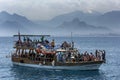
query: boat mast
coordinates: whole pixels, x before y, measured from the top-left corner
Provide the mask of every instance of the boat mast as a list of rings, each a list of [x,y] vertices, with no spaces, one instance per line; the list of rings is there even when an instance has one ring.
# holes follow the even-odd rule
[[[21,41],[20,31],[18,31],[18,40]]]
[[[72,49],[74,48],[74,44],[72,35],[72,31],[71,33],[71,43],[72,47],[71,45]]]

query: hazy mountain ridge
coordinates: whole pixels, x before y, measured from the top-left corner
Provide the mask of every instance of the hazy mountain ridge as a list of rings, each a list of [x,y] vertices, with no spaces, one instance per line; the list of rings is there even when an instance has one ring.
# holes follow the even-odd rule
[[[1,22],[10,21],[15,21],[21,23],[19,24],[28,25],[35,24],[33,22],[29,20],[25,17],[17,14],[16,13],[12,14],[7,13],[7,12],[4,11],[0,13],[0,20]]]
[[[102,14],[95,12],[97,13],[92,12],[94,13],[84,13],[80,11],[77,11],[70,13],[57,16],[51,20],[50,21],[51,24],[51,21],[54,26],[53,22],[54,23],[58,23],[59,25],[54,24],[58,27],[56,28],[60,28],[59,29],[66,32],[66,30],[73,31],[78,33],[76,34],[82,34],[82,32],[80,32],[80,30],[78,27],[76,27],[78,24],[76,23],[77,24],[70,22],[73,20],[76,18],[77,18],[81,21],[83,22],[79,23],[79,26],[83,27],[82,26],[84,25],[85,26],[83,30],[82,29],[83,33],[86,33],[90,31],[89,35],[90,34],[93,34],[90,32],[94,32],[96,31],[95,35],[96,34],[100,34],[109,35],[111,33],[115,35],[116,35],[120,34],[119,32],[120,26],[120,11],[112,11]],[[76,31],[78,31],[79,29],[79,32]],[[48,24],[48,21],[47,22]],[[66,29],[65,28],[66,26]]]
[[[52,19],[48,21],[46,21],[46,23],[55,27],[58,26],[66,21],[67,23],[67,21],[71,21],[75,18],[78,18],[79,20],[87,22],[88,24],[100,26],[105,26],[111,28],[115,27],[119,27],[120,25],[120,21],[119,23],[120,19],[120,11],[113,11],[107,12],[103,14],[95,12],[89,13],[84,13],[80,11],[74,11],[76,12],[72,12],[70,13],[64,14],[57,16]],[[45,25],[45,20],[44,23]]]
[[[9,14],[9,13],[5,11],[1,11],[3,12],[0,12],[0,29],[4,31],[5,32],[13,32],[13,34],[19,30],[23,31],[24,32],[29,30],[27,29],[30,25],[31,27],[35,25],[35,23],[34,23],[26,18],[26,17],[19,15],[15,13],[13,14]]]
[[[55,24],[55,27],[60,25],[61,24],[66,21],[70,21],[74,19],[74,18],[78,18],[83,21],[89,22],[93,22],[91,21],[95,19],[93,18],[95,18],[101,14],[96,12],[94,13],[85,13],[81,11],[77,11],[73,12],[60,15],[57,16],[46,22],[51,25],[52,23],[53,27]],[[45,21],[44,20],[44,22],[45,22]]]
[[[103,14],[96,12],[88,13],[84,13],[80,11],[77,11],[73,12],[65,14],[59,15],[48,21],[44,21],[42,22],[41,20],[41,23],[46,24],[44,26],[54,27],[58,27],[59,26],[65,22],[67,22],[71,21],[76,18],[77,18],[82,21],[87,22],[85,23],[92,25],[100,27],[98,26],[100,26],[104,27],[109,28],[112,30],[112,29],[115,30],[116,30],[120,28],[119,25],[120,27],[120,21],[119,23],[120,19],[120,11],[113,11],[107,12]],[[117,31],[113,31],[115,32]]]
[[[111,28],[111,27],[117,24],[119,25],[120,17],[120,11],[114,11],[108,12],[104,14],[96,13],[98,12],[88,13],[84,13],[80,11],[77,11],[61,15],[57,16],[50,20],[42,21],[39,22],[39,26],[37,23],[33,22],[25,17],[17,14],[16,13],[12,14],[7,13],[7,12],[4,11],[0,13],[0,29],[2,30],[13,31],[13,33],[14,33],[19,30],[21,30],[23,32],[31,33],[31,32],[36,34],[37,32],[46,33],[53,35],[57,35],[58,34],[62,35],[66,34],[70,34],[70,32],[73,32],[78,35],[85,34],[89,35],[90,34],[108,34],[110,33],[115,35],[116,33],[117,35],[119,34],[114,32],[116,31],[112,31]],[[112,24],[114,25],[111,25]]]
[[[39,24],[35,23],[32,21],[28,19],[24,16],[19,15],[15,13],[13,14],[9,14],[9,13],[5,11],[1,11],[3,12],[0,12],[0,31],[2,32],[1,36],[3,34],[7,35],[5,34],[10,35],[12,35],[17,33],[19,29],[20,32],[27,34],[31,34],[29,33],[33,34],[37,34],[43,31],[45,32],[46,28],[45,26],[45,28],[41,25],[37,25]]]
[[[120,25],[120,11],[112,11],[110,12],[104,13],[104,14],[99,16],[97,19],[97,23],[103,25],[113,27],[119,27]]]
[[[112,31],[108,28],[100,26],[96,26],[92,25],[89,24],[84,21],[82,21],[77,18],[76,18],[71,21],[64,22],[64,23],[59,26],[58,27],[57,29],[59,30],[57,31],[68,32],[66,33],[73,32],[78,35],[85,34],[87,34],[85,35],[100,33],[98,34],[104,33],[102,34],[109,33],[109,31]]]
[[[75,18],[71,21],[67,22],[65,22],[58,27],[61,28],[66,29],[64,28],[69,29],[77,29],[86,30],[86,29],[90,30],[94,30],[99,29],[97,30],[101,29],[105,29],[104,30],[109,28],[104,27],[91,25],[86,23],[85,21],[81,21],[77,18]]]

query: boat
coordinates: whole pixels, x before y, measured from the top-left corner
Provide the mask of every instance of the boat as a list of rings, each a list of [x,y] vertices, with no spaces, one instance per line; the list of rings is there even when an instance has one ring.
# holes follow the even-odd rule
[[[14,65],[18,65],[23,66],[32,67],[44,69],[67,70],[98,70],[100,66],[104,63],[105,63],[105,51],[100,51],[96,50],[96,55],[95,55],[92,53],[89,54],[87,51],[83,54],[80,53],[78,49],[74,47],[74,42],[73,42],[70,44],[69,44],[65,41],[62,45],[56,48],[55,47],[54,39],[51,43],[47,40],[44,40],[45,37],[49,37],[51,35],[21,35],[19,32],[18,35],[14,35],[14,37],[18,37],[17,39],[19,40],[15,41],[14,50],[12,53],[11,59]],[[38,37],[42,39],[40,40],[31,40],[35,38],[32,37]],[[24,38],[23,39],[23,40],[20,39]]]

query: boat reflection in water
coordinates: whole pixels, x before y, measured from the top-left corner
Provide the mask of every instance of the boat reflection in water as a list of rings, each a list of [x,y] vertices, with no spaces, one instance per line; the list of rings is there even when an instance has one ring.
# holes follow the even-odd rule
[[[38,68],[49,69],[70,70],[95,70],[99,69],[100,65],[105,62],[105,50],[96,50],[95,55],[92,53],[89,54],[87,51],[84,53],[83,54],[79,52],[77,48],[74,47],[74,42],[70,43],[67,43],[66,41],[59,46],[61,47],[55,48],[55,45],[54,39],[50,42],[46,39],[44,40],[45,37],[50,35],[20,35],[20,32],[18,35],[14,35],[14,37],[18,36],[18,40],[16,41],[15,42],[14,48],[15,50],[12,54],[12,60],[13,64],[23,66],[33,67]],[[32,40],[33,38],[30,39],[30,37],[38,37],[42,39],[40,40]]]
[[[15,80],[23,80],[21,79],[28,80],[65,80],[63,79],[68,80],[72,79],[77,80],[82,80],[80,79],[85,80],[93,80],[91,79],[100,80],[104,80],[106,77],[102,71],[98,70],[81,71],[79,69],[78,71],[72,70],[73,71],[69,70],[54,70],[42,69],[27,67],[19,66],[15,65],[17,66],[13,66],[11,70],[11,74],[13,75],[15,76],[13,76]]]

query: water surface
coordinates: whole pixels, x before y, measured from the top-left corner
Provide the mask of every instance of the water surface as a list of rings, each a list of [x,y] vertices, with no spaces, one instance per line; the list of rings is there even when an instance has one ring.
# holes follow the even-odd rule
[[[101,66],[99,70],[95,71],[81,71],[57,70],[47,70],[35,68],[24,67],[18,66],[14,66],[12,63],[10,58],[6,58],[6,56],[8,56],[13,49],[13,44],[14,38],[10,37],[0,37],[0,80],[119,80],[120,78],[120,48],[120,37],[77,37],[73,38],[73,40],[75,43],[75,47],[77,47],[80,51],[82,53],[86,51],[91,52],[95,51],[97,49],[102,49],[106,50],[107,54],[106,55],[107,60],[106,63]],[[64,41],[71,41],[71,38],[65,37],[55,37],[55,40],[56,44],[61,43]],[[50,40],[52,40],[51,37]]]

